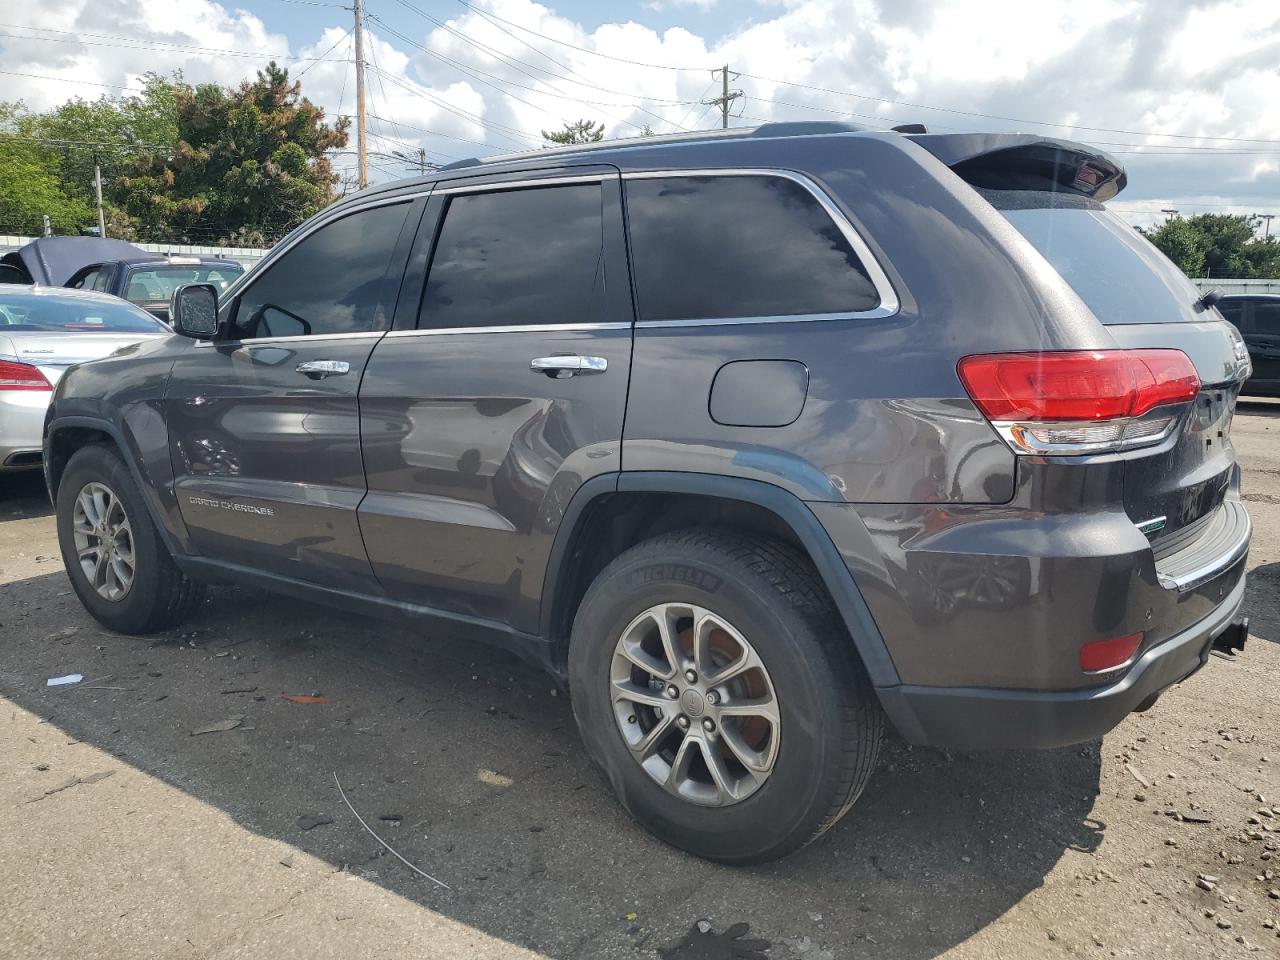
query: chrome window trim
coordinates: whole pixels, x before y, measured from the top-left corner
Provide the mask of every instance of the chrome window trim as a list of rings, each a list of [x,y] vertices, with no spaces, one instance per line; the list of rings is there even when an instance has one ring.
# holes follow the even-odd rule
[[[229,339],[217,340],[195,340],[196,348],[257,346],[283,343],[306,342],[310,343],[363,338],[380,338],[387,335],[387,330],[374,330],[315,335],[301,335],[257,338],[233,340]]]
[[[621,330],[631,329],[632,324],[628,322],[587,322],[581,323],[509,325],[439,328],[432,328],[390,331],[386,336],[397,338],[478,333],[547,332],[559,332]]]
[[[816,314],[715,318],[695,318],[664,320],[641,320],[636,323],[637,328],[679,327],[843,320],[878,319],[894,316],[900,311],[900,299],[883,268],[854,226],[826,192],[808,176],[793,170],[778,168],[695,168],[623,172],[622,179],[629,180],[724,176],[764,176],[789,180],[799,185],[812,195],[838,228],[865,268],[881,302],[869,310]]]
[[[589,174],[556,175],[543,178],[531,178],[507,181],[497,180],[487,180],[482,183],[467,183],[454,186],[440,186],[433,192],[437,194],[448,195],[488,192],[500,192],[511,189],[517,189],[541,186],[551,186],[571,184],[602,183],[606,180],[618,177],[616,173],[597,172]]]

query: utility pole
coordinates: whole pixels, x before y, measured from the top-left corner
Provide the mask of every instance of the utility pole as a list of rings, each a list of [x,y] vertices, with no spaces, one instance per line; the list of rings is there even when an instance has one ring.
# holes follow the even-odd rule
[[[721,106],[722,129],[729,129],[729,108],[732,101],[745,96],[741,90],[730,92],[729,87],[730,71],[727,63],[722,69],[711,71],[713,76],[717,73],[721,73],[722,81],[722,93],[720,97],[703,102],[704,104]],[[732,77],[737,78],[740,74],[734,73]]]
[[[97,155],[95,154],[94,161],[95,165],[94,174],[94,180],[100,238],[106,238],[105,227],[105,221],[102,196],[102,186],[100,166]]]
[[[1262,214],[1257,216],[1265,222],[1265,228],[1264,241],[1268,241],[1270,233],[1270,221],[1277,215],[1273,214]]]
[[[368,186],[368,169],[366,135],[365,71],[363,40],[363,21],[362,0],[353,0],[357,111],[357,132],[358,182],[361,189]]]
[[[1179,210],[1174,208],[1162,208],[1160,212],[1166,214],[1167,222],[1171,220],[1179,214]]]

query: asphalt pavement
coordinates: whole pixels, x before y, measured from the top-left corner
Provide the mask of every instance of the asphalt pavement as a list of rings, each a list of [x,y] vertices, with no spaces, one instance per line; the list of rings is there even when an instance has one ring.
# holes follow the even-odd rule
[[[629,820],[581,752],[568,703],[543,675],[506,654],[248,589],[219,588],[192,624],[142,640],[111,635],[89,618],[71,592],[58,554],[51,511],[36,476],[0,475],[0,918],[0,957],[9,958],[653,958],[729,960],[756,952],[776,960],[1050,957],[1280,957],[1280,402],[1243,404],[1233,430],[1255,529],[1247,607],[1254,634],[1241,657],[1218,659],[1099,742],[1054,751],[952,754],[891,741],[864,798],[828,836],[783,862],[745,870],[705,863],[660,844]],[[84,681],[50,688],[47,679],[75,673]]]

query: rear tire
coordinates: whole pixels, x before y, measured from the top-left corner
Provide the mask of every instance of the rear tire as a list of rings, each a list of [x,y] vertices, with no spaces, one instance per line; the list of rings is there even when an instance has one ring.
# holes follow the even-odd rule
[[[591,584],[575,617],[568,657],[573,710],[586,748],[632,816],[662,840],[702,857],[732,864],[756,863],[786,856],[828,830],[858,798],[874,769],[884,726],[881,709],[846,630],[808,559],[776,541],[695,529],[662,536],[633,547],[612,561]],[[703,635],[720,638],[720,653],[706,640],[716,665],[694,656]],[[716,678],[732,674],[735,663],[747,679],[718,685]],[[741,667],[738,648],[755,656],[756,672]],[[749,764],[769,755],[768,772],[754,773]],[[681,759],[685,741],[697,738],[691,761]],[[740,749],[748,721],[755,752]],[[770,714],[771,719],[739,717],[754,708]],[[678,638],[663,649],[661,623],[669,623],[665,636]],[[735,693],[730,684],[750,681],[752,690]]]
[[[205,586],[184,575],[175,565],[125,464],[113,449],[100,445],[82,447],[72,456],[60,480],[56,498],[56,521],[60,549],[71,584],[88,613],[109,629],[126,634],[146,634],[174,627],[187,620],[205,599]],[[96,561],[110,543],[102,565]]]

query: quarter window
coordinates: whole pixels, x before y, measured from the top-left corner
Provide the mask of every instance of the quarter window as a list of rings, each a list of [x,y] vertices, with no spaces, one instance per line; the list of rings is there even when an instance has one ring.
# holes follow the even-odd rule
[[[287,251],[242,293],[236,310],[233,337],[239,339],[288,336],[314,336],[388,330],[401,274],[391,263],[410,206],[407,202],[376,207],[356,212],[320,227]]]
[[[1251,330],[1256,336],[1274,339],[1280,339],[1280,302],[1274,301],[1254,301]]]
[[[605,315],[604,237],[601,186],[591,183],[451,196],[431,261],[419,317],[418,327],[439,329],[495,326],[600,322]]]
[[[878,292],[848,240],[816,198],[803,185],[782,177],[757,175],[638,178],[626,183],[627,213],[640,319],[650,321],[849,313],[870,310],[879,304]]]

